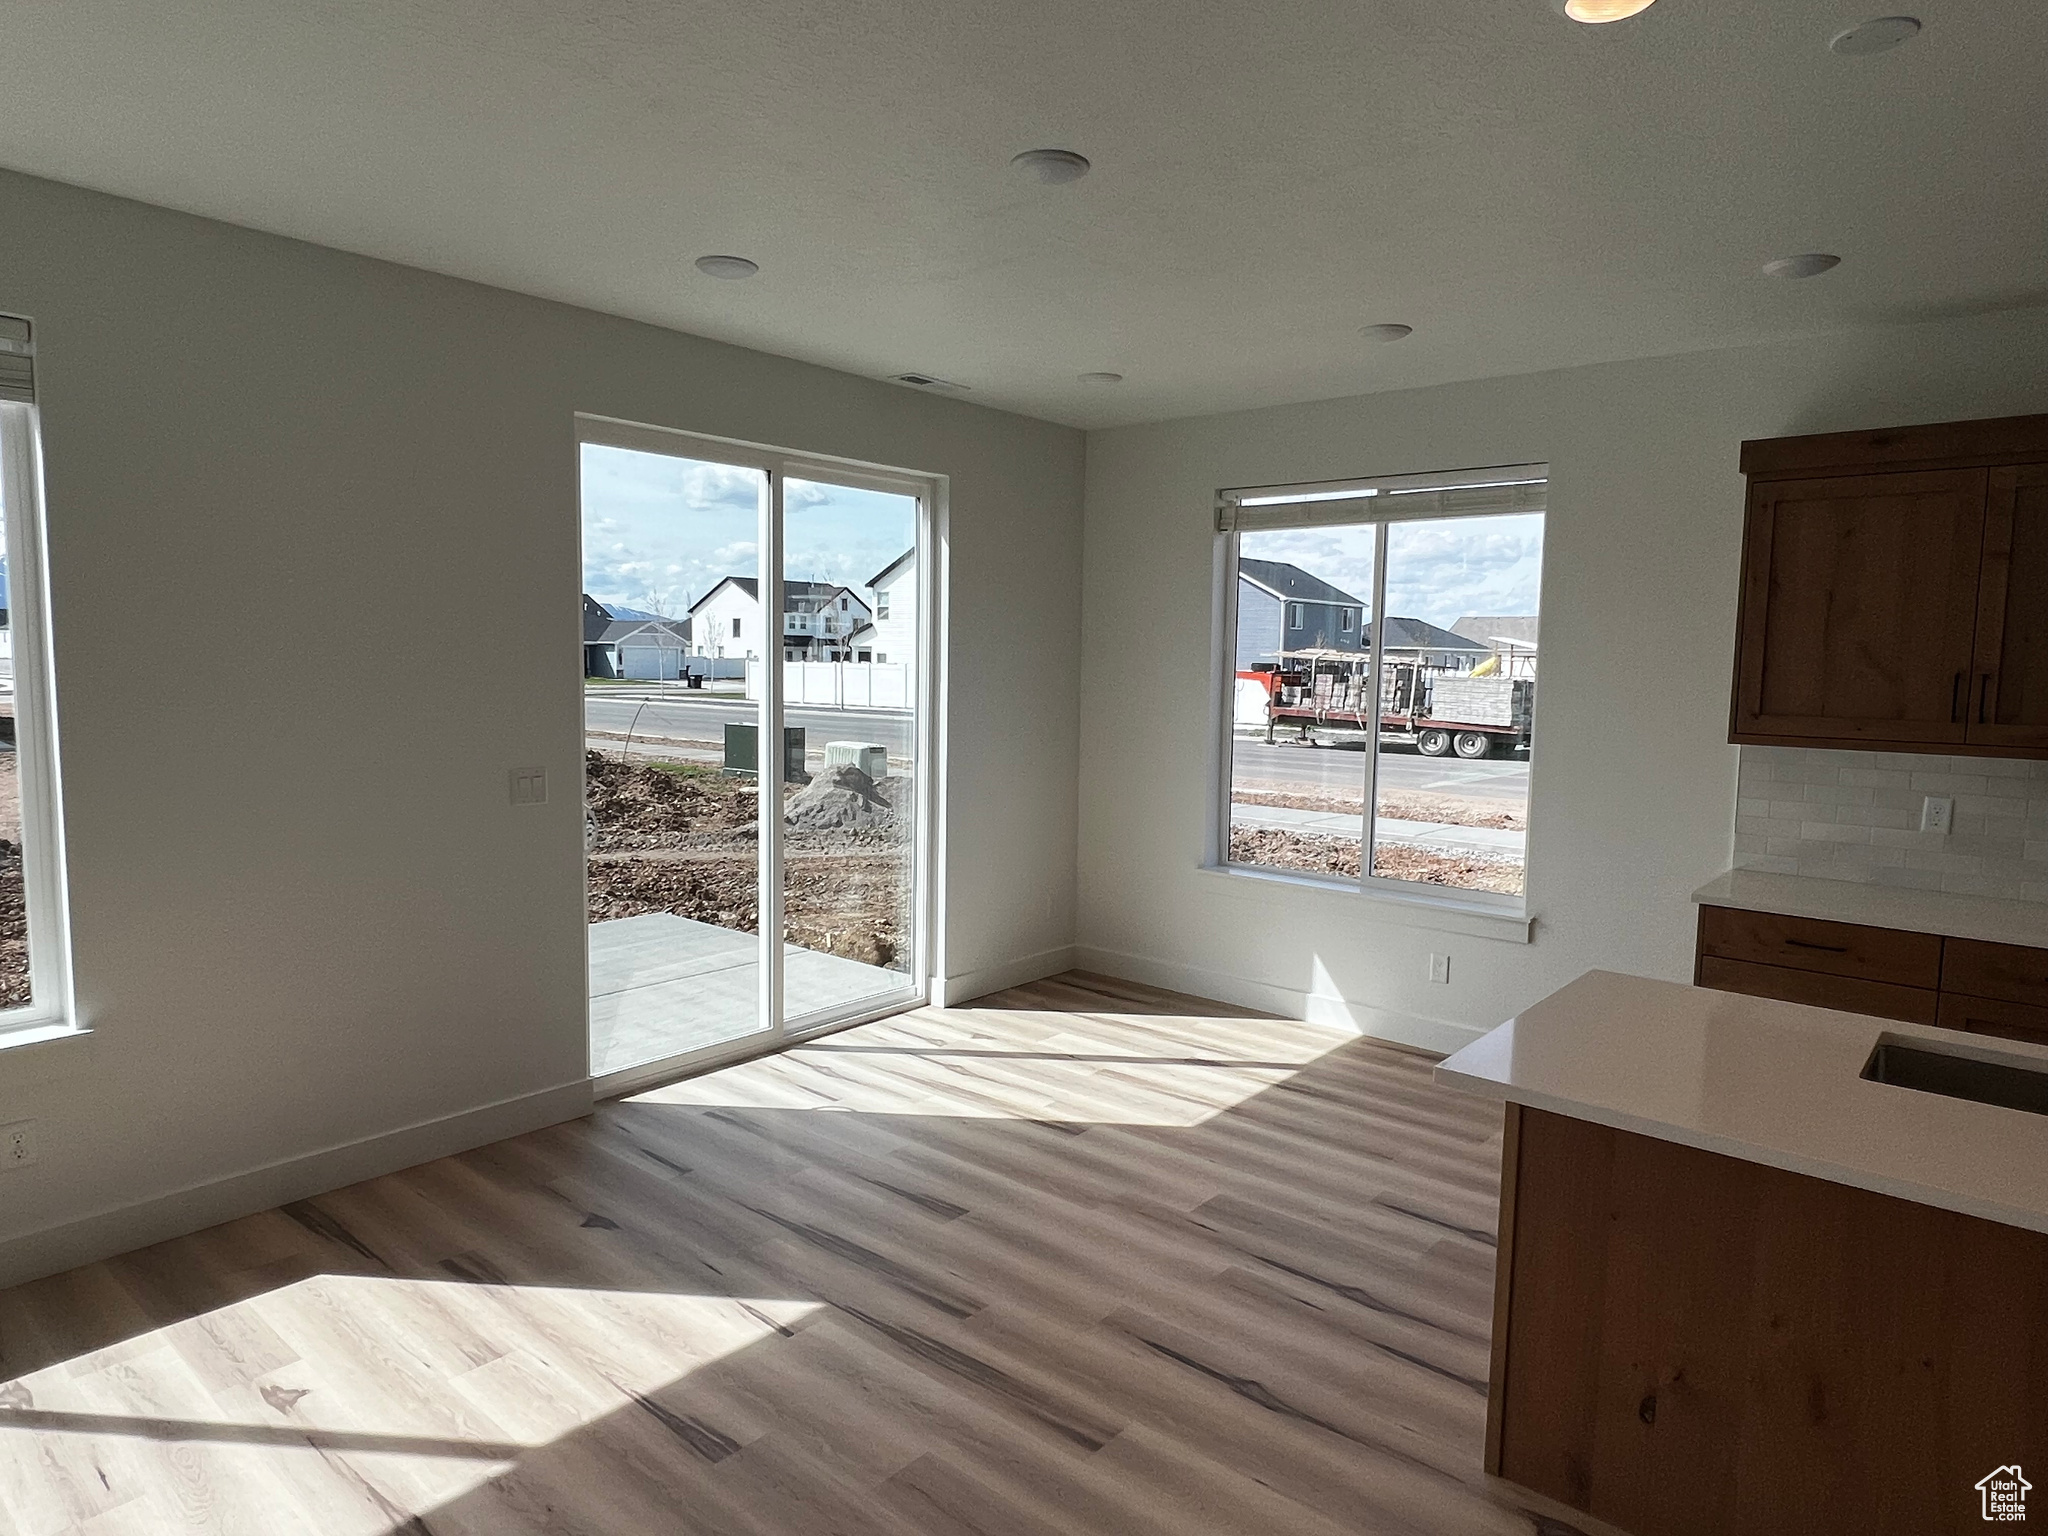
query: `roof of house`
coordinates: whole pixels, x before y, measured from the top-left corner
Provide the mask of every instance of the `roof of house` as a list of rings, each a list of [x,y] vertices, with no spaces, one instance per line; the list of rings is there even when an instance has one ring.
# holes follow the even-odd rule
[[[1364,607],[1360,599],[1290,563],[1242,558],[1238,561],[1240,576],[1276,596],[1289,600],[1336,604]]]
[[[582,596],[583,638],[585,643],[597,643],[607,640],[606,629],[618,621],[640,621],[657,620],[661,616],[619,604],[601,602],[585,592]]]
[[[1386,645],[1389,650],[1417,650],[1485,654],[1493,650],[1490,645],[1457,634],[1421,619],[1390,616],[1386,620]],[[1364,639],[1369,645],[1374,637],[1374,626],[1367,624]]]
[[[653,618],[649,619],[619,619],[611,621],[596,639],[598,643],[618,645],[657,645],[689,644],[691,636],[691,625],[688,619],[679,620]]]
[[[850,589],[833,583],[785,580],[783,585],[785,605],[791,598],[827,596],[845,590],[858,601],[865,601]],[[693,613],[705,604],[722,588],[728,585],[736,587],[748,597],[757,601],[759,596],[759,582],[757,577],[727,576],[716,583],[688,610]]]
[[[864,584],[869,588],[874,588],[913,558],[916,552],[913,546],[881,569]]]
[[[860,624],[849,630],[844,638],[845,643],[851,644],[860,643],[871,643],[880,633],[879,629],[872,621]]]
[[[1463,616],[1451,627],[1453,633],[1472,640],[1490,644],[1497,641],[1508,641],[1520,645],[1536,645],[1538,637],[1538,617],[1534,615],[1517,616]]]

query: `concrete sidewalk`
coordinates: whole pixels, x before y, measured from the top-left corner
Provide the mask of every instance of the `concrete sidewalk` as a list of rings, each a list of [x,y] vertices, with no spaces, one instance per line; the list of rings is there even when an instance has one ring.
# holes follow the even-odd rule
[[[1381,817],[1375,820],[1376,839],[1383,844],[1401,844],[1471,853],[1506,861],[1522,862],[1525,858],[1526,832],[1521,830],[1461,826]],[[1232,819],[1235,824],[1319,835],[1355,839],[1362,833],[1363,813],[1322,812],[1285,807],[1233,804]]]

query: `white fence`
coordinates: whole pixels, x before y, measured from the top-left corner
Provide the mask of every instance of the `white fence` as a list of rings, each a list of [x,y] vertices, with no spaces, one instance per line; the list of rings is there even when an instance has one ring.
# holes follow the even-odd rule
[[[905,663],[815,662],[784,662],[785,704],[848,708],[911,709],[915,702],[913,668]],[[761,663],[750,659],[747,665],[746,696],[751,700],[760,698]]]

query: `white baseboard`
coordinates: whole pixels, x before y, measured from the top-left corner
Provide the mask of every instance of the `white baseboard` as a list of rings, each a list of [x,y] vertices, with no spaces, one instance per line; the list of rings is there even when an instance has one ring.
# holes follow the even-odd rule
[[[305,1154],[0,1241],[0,1287],[15,1285],[348,1185],[591,1113],[592,1088],[587,1078]]]
[[[1384,1009],[1331,995],[1256,981],[1187,964],[1087,946],[1075,946],[1073,963],[1076,968],[1324,1025],[1446,1056],[1486,1033],[1484,1028]]]
[[[1074,968],[1076,950],[1071,946],[1059,946],[998,965],[943,978],[941,1003],[945,1006],[951,1006],[1062,972]]]

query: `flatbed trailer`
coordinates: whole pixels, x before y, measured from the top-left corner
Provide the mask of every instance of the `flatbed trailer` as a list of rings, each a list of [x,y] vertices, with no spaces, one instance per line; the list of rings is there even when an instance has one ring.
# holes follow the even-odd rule
[[[1477,759],[1506,754],[1526,744],[1526,732],[1510,727],[1422,716],[1383,714],[1380,721],[1380,740],[1413,744],[1421,755]],[[1370,732],[1370,717],[1359,711],[1313,709],[1308,707],[1271,706],[1267,721],[1267,742],[1272,744],[1280,727],[1294,726],[1298,735],[1306,739],[1318,728]]]
[[[1534,679],[1447,673],[1424,665],[1421,656],[1401,661],[1390,651],[1380,690],[1379,739],[1411,744],[1423,755],[1474,759],[1506,755],[1530,744]],[[1289,653],[1281,668],[1238,671],[1240,724],[1263,722],[1269,744],[1283,728],[1292,728],[1300,739],[1312,739],[1318,730],[1370,733],[1373,723],[1367,704],[1369,662],[1362,655],[1319,652]]]

